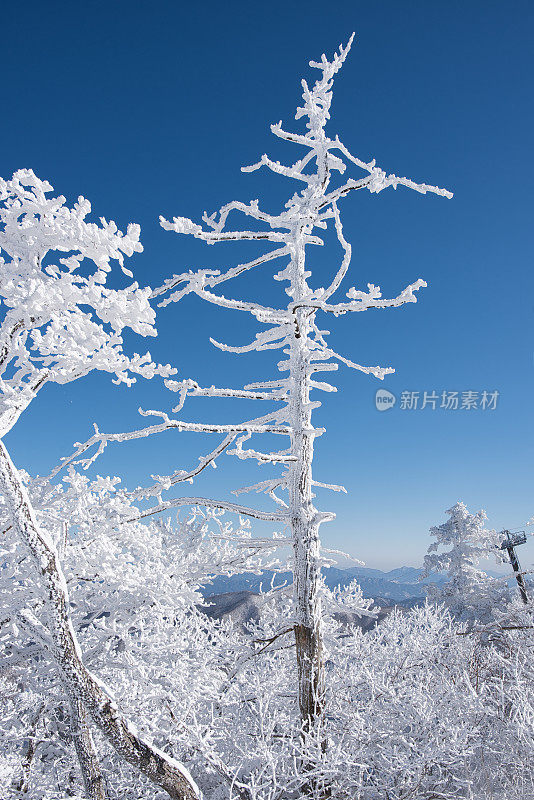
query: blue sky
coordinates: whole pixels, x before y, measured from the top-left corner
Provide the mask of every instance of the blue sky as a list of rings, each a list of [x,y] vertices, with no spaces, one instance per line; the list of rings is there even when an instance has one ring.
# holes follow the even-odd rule
[[[326,545],[345,549],[377,568],[419,563],[430,542],[427,528],[444,520],[443,512],[461,498],[473,511],[485,507],[492,527],[520,528],[534,513],[532,490],[533,317],[532,266],[532,4],[525,2],[367,2],[221,3],[32,2],[6,5],[2,11],[2,79],[1,174],[6,178],[19,167],[31,167],[71,201],[81,193],[93,203],[93,210],[124,227],[129,221],[140,222],[145,252],[130,260],[139,282],[156,286],[168,275],[186,268],[234,263],[253,252],[249,245],[223,251],[161,230],[157,215],[198,217],[232,199],[262,198],[265,208],[275,210],[295,189],[290,181],[262,172],[246,175],[238,170],[267,152],[289,164],[299,152],[271,136],[268,125],[281,119],[291,127],[303,77],[316,78],[306,63],[332,51],[356,30],[356,42],[335,86],[330,132],[366,161],[374,156],[384,169],[454,190],[453,201],[404,190],[348,197],[342,207],[345,233],[354,246],[350,285],[374,282],[390,295],[421,276],[429,282],[415,306],[328,321],[335,346],[360,363],[394,365],[398,371],[382,383],[346,369],[336,373],[337,395],[326,395],[316,418],[328,431],[317,443],[316,478],[346,484],[348,495],[319,494],[318,505],[337,512],[337,522],[321,528]],[[18,465],[42,474],[89,434],[93,419],[106,431],[138,426],[137,406],[168,409],[175,399],[151,381],[128,389],[114,387],[105,376],[95,375],[68,387],[48,387],[23,417],[7,441]],[[240,318],[190,298],[159,313],[159,340],[147,342],[155,358],[174,363],[183,377],[235,386],[274,375],[269,356],[240,357],[221,353],[210,346],[208,336],[238,344],[245,341],[251,327]],[[97,463],[100,473],[123,474],[129,486],[144,482],[150,472],[160,473],[193,464],[210,443],[193,436],[168,434],[150,441],[111,450]],[[373,395],[382,386],[399,396],[402,391],[499,391],[497,410],[400,409],[377,413]],[[225,495],[231,486],[252,482],[250,462],[244,468],[228,458],[195,486],[199,494]],[[199,399],[187,418],[230,420],[244,408]],[[280,290],[258,280],[234,287],[252,298]],[[335,253],[327,248],[314,265],[319,276],[327,273]],[[521,550],[524,563],[534,560],[534,541]]]

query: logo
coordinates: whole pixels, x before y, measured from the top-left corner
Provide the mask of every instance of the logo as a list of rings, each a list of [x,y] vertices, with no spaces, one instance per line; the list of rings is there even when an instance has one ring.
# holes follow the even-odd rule
[[[395,404],[396,400],[396,396],[390,392],[384,389],[380,389],[376,391],[375,399],[375,403],[377,410],[381,411],[385,411],[391,409]]]

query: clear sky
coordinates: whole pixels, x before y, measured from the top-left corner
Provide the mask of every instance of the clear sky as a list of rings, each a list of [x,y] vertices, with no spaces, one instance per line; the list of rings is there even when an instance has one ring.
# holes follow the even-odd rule
[[[252,245],[223,250],[160,229],[157,215],[198,217],[232,199],[259,199],[272,211],[296,190],[289,180],[262,172],[246,175],[238,170],[267,151],[287,164],[299,156],[298,148],[276,141],[267,127],[281,118],[290,127],[300,96],[300,78],[316,79],[307,64],[356,33],[354,48],[336,81],[330,131],[365,161],[375,156],[385,170],[454,190],[453,201],[400,189],[375,196],[361,191],[343,201],[344,229],[354,248],[350,285],[379,284],[389,296],[421,276],[429,282],[416,305],[327,321],[336,346],[359,363],[395,365],[397,372],[382,382],[347,369],[336,373],[337,394],[324,395],[317,418],[328,430],[317,442],[316,479],[346,485],[348,495],[320,493],[317,504],[338,514],[336,522],[321,528],[326,545],[347,550],[379,569],[420,563],[430,541],[427,528],[444,520],[444,511],[461,498],[471,510],[486,509],[491,527],[520,528],[534,513],[532,485],[533,422],[532,149],[533,7],[530,2],[485,0],[281,2],[83,2],[29,2],[2,5],[1,175],[7,179],[16,168],[30,167],[72,202],[80,193],[90,199],[95,212],[124,226],[130,221],[140,222],[145,251],[130,261],[140,283],[155,286],[172,273],[195,267],[229,265],[252,254]],[[139,426],[136,407],[169,409],[175,399],[152,381],[127,388],[112,386],[107,376],[93,376],[68,387],[47,387],[20,421],[8,442],[18,466],[43,474],[78,440],[89,438],[92,420],[108,431]],[[159,312],[159,340],[147,342],[155,357],[176,365],[181,376],[231,386],[275,376],[269,355],[239,356],[221,353],[210,345],[207,337],[243,344],[253,329],[241,317],[190,298]],[[147,475],[189,466],[210,446],[202,437],[169,433],[156,439],[109,450],[97,464],[99,473],[122,474],[130,487],[147,480]],[[268,471],[228,458],[196,484],[197,493],[224,497],[231,486],[269,477]],[[499,391],[497,409],[439,409],[442,392]],[[244,408],[198,399],[187,417],[216,421],[236,419]],[[401,409],[402,391],[438,393],[437,409]],[[278,289],[258,278],[235,286],[246,297],[274,298]],[[399,397],[394,408],[379,414],[373,398],[380,387]],[[335,252],[327,248],[315,264],[319,281],[335,267]],[[525,564],[534,561],[533,540],[519,552]]]

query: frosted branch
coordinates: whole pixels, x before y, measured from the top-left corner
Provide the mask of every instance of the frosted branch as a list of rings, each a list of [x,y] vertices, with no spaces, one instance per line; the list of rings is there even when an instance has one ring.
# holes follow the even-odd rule
[[[172,231],[179,233],[190,233],[196,238],[201,239],[209,244],[214,244],[219,242],[230,241],[262,240],[281,243],[285,241],[285,234],[272,231],[223,231],[219,232],[205,231],[199,225],[195,225],[191,220],[186,220],[191,226],[191,230],[184,230],[183,222],[184,218],[174,218],[172,223],[160,216],[160,224],[165,230]]]
[[[336,235],[343,249],[344,253],[341,265],[334,279],[325,292],[321,294],[321,299],[326,300],[337,290],[346,274],[351,260],[351,245],[345,239],[343,235],[343,229],[337,204],[334,200],[332,204],[332,210],[334,215]]]
[[[283,347],[291,331],[290,325],[280,325],[275,328],[272,328],[267,331],[257,334],[253,342],[247,345],[235,347],[221,343],[210,337],[210,342],[215,346],[224,351],[240,354],[253,351],[260,351],[266,349],[270,349]]]
[[[287,245],[260,256],[250,262],[242,263],[222,274],[219,270],[202,270],[175,275],[168,279],[159,287],[152,291],[151,298],[157,297],[176,288],[182,284],[186,284],[181,290],[174,293],[168,300],[175,302],[179,301],[185,294],[194,291],[193,285],[199,284],[203,286],[213,287],[223,282],[231,279],[258,266],[288,254]]]
[[[353,287],[347,292],[347,296],[353,301],[349,303],[343,303],[331,304],[311,301],[303,304],[312,307],[316,307],[323,311],[337,315],[349,312],[356,312],[368,310],[370,308],[383,308],[398,307],[406,303],[413,303],[417,302],[415,292],[428,285],[423,279],[418,279],[417,281],[407,286],[396,298],[382,299],[380,287],[372,284],[368,284],[368,292],[357,290]]]
[[[249,424],[225,425],[213,425],[202,423],[191,423],[170,419],[164,412],[152,411],[144,411],[140,409],[140,413],[147,415],[155,414],[164,418],[163,423],[132,431],[107,434],[99,431],[95,424],[95,434],[85,442],[75,444],[75,450],[70,456],[63,459],[61,464],[54,468],[46,478],[47,481],[51,481],[66,467],[73,462],[82,465],[83,469],[87,470],[101,454],[109,443],[131,441],[161,433],[167,430],[190,431],[205,433],[222,433],[226,434],[249,433],[270,433],[282,435],[289,435],[290,429],[285,426],[266,426]],[[78,458],[93,447],[97,447],[93,455],[85,459]]]
[[[202,287],[195,287],[191,286],[189,290],[194,292],[200,297],[216,305],[234,310],[245,311],[253,315],[260,321],[271,323],[279,323],[284,321],[283,313],[276,309],[261,306],[257,303],[231,299],[227,298],[222,295],[217,295]],[[164,307],[174,300],[170,297],[160,303],[159,306]]]
[[[263,255],[252,261],[241,264],[214,278],[209,281],[209,286],[215,286],[227,280],[234,278],[247,271],[270,261],[281,257],[287,255],[289,251],[287,245],[283,246]]]
[[[259,162],[250,166],[241,167],[241,172],[251,172],[255,171],[263,166],[267,166],[272,171],[279,174],[302,181],[309,184],[313,181],[313,176],[304,174],[298,169],[282,165],[278,162],[274,162],[265,154],[263,154]]]
[[[132,521],[145,518],[172,508],[177,508],[185,506],[215,508],[265,521],[286,521],[287,515],[280,512],[266,512],[250,508],[226,501],[219,501],[201,497],[184,497],[182,498],[176,498],[159,504],[147,510],[140,511],[138,516],[134,517],[128,521]]]
[[[389,367],[385,368],[378,366],[363,366],[352,361],[342,356],[330,348],[327,348],[321,351],[321,357],[334,358],[351,368],[362,372],[366,374],[370,374],[382,381],[386,374],[391,374],[395,372],[394,368]]]
[[[282,401],[286,399],[285,395],[282,391],[276,392],[271,392],[251,391],[244,389],[233,389],[213,387],[204,388],[200,388],[193,390],[188,395],[192,397],[228,397],[246,399],[254,399],[267,400]]]
[[[185,482],[192,482],[194,478],[198,475],[209,465],[215,466],[215,462],[218,456],[222,454],[235,439],[235,435],[231,434],[226,437],[215,449],[205,456],[200,458],[198,466],[188,471],[179,470],[168,476],[151,476],[158,481],[153,486],[144,488],[140,487],[128,495],[131,499],[136,500],[152,496],[158,496],[163,490],[167,490],[178,483]]]
[[[326,483],[318,482],[314,480],[312,483],[315,487],[331,490],[336,492],[340,492],[347,493],[347,491],[345,487],[341,485],[330,484]]]
[[[280,478],[270,479],[271,480],[262,481],[252,485],[233,490],[232,493],[237,496],[244,493],[254,492],[258,493],[270,491],[284,484],[285,480]]]
[[[258,461],[258,463],[277,463],[282,464],[293,463],[297,461],[297,458],[293,455],[282,452],[265,453],[251,449],[244,450],[240,448],[235,448],[237,449],[227,451],[229,455],[234,455],[242,460],[251,459]]]

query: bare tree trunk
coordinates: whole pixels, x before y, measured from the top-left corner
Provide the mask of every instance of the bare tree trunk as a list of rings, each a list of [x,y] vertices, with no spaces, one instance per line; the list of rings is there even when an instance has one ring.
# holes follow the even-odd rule
[[[289,499],[289,512],[292,530],[294,557],[294,593],[296,612],[295,632],[299,705],[302,735],[304,746],[308,734],[318,735],[321,752],[326,751],[326,738],[323,731],[325,692],[325,670],[323,644],[321,600],[320,596],[321,572],[319,526],[329,515],[319,514],[313,504],[313,482],[312,469],[314,442],[317,432],[312,423],[312,412],[314,405],[310,401],[311,376],[314,369],[311,363],[309,341],[310,320],[313,316],[309,309],[302,307],[295,310],[295,331],[291,343],[290,360],[291,452],[296,462],[291,468],[288,485]],[[316,798],[329,798],[330,790],[314,772],[314,758],[306,755],[301,761],[300,768],[305,781],[302,787],[303,795]],[[304,247],[294,261],[296,276],[293,285],[297,290],[293,297],[303,297],[308,291],[304,275]]]
[[[321,715],[323,710],[325,684],[322,633],[322,616],[320,594],[320,548],[316,515],[311,496],[312,479],[311,460],[313,448],[313,437],[301,430],[295,432],[295,448],[300,451],[300,459],[294,471],[290,493],[291,520],[294,552],[294,592],[297,616],[295,628],[296,650],[298,677],[298,695],[301,718],[305,729],[309,729]]]
[[[108,795],[106,790],[104,778],[101,772],[97,755],[88,723],[87,713],[83,705],[79,700],[70,705],[72,736],[81,771],[87,797],[91,800],[108,800]]]
[[[296,460],[292,468],[289,483],[289,511],[293,537],[294,559],[294,593],[297,617],[295,628],[299,705],[303,730],[310,730],[323,713],[325,684],[320,593],[320,545],[318,531],[321,518],[313,504],[313,488],[312,467],[314,443],[316,432],[312,424],[312,405],[310,401],[310,379],[313,367],[310,363],[310,351],[308,346],[310,309],[300,308],[295,311],[295,332],[291,343],[290,364],[290,417],[292,421],[291,451]],[[294,265],[296,273],[293,284],[295,298],[308,292],[304,275],[304,247],[301,248],[302,257],[295,257]]]
[[[47,533],[39,529],[28,495],[4,445],[0,439],[0,488],[14,527],[30,549],[47,593],[47,611],[49,628],[53,643],[52,650],[61,678],[72,706],[77,703],[84,704],[95,722],[119,755],[141,771],[153,782],[166,791],[173,800],[197,800],[200,792],[185,767],[139,737],[130,723],[120,712],[115,703],[99,680],[89,672],[83,663],[81,652],[70,618],[68,594],[65,580],[60,567],[54,545]]]

